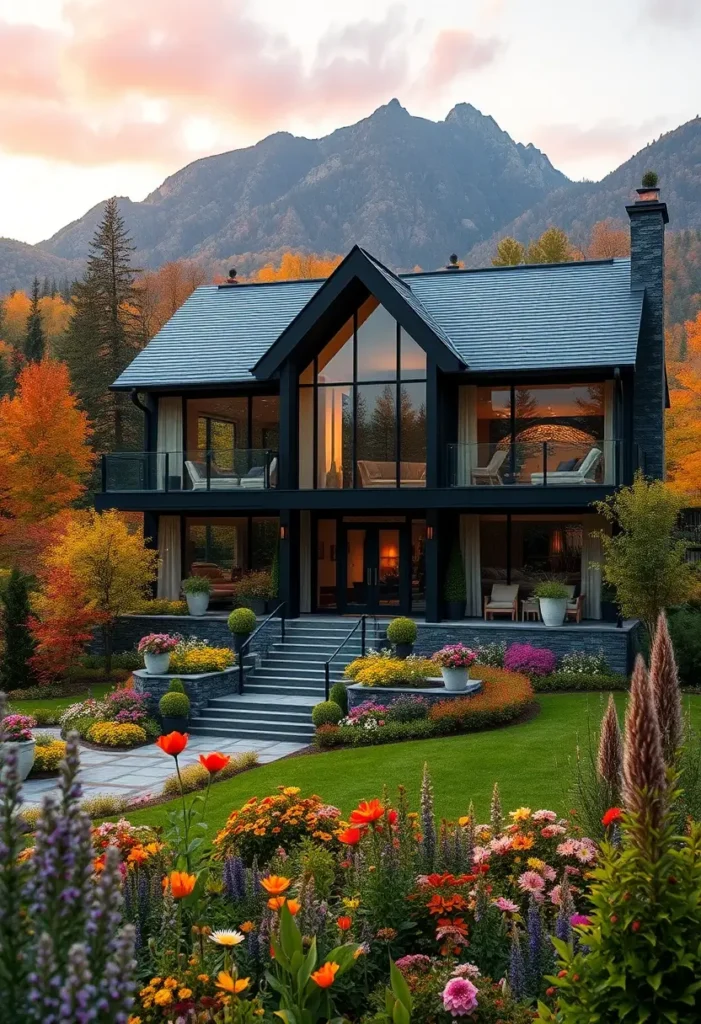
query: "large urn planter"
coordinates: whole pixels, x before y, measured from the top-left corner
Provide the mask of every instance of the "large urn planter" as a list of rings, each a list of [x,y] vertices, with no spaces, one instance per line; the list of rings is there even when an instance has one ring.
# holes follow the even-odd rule
[[[448,620],[453,621],[458,621],[464,619],[466,603],[464,600],[458,601],[446,601],[446,615]]]
[[[35,758],[35,739],[15,741],[6,741],[0,745],[0,749],[3,762],[7,752],[12,749],[16,752],[17,760],[17,768],[21,781],[26,780],[33,766]]]
[[[169,716],[163,715],[161,721],[161,730],[163,735],[167,735],[173,732],[185,733],[187,729],[188,719],[186,716]]]
[[[143,654],[146,673],[153,675],[165,675],[168,671],[170,660],[170,652],[160,653],[150,653],[146,652]]]
[[[469,668],[450,668],[442,667],[441,672],[444,683],[445,689],[452,692],[458,692],[466,689],[469,677]]]
[[[567,608],[567,599],[551,598],[539,598],[541,617],[544,625],[550,627],[558,627],[562,626],[565,620]]]
[[[186,591],[185,595],[189,613],[192,616],[203,616],[207,611],[211,595],[207,592],[187,593]]]

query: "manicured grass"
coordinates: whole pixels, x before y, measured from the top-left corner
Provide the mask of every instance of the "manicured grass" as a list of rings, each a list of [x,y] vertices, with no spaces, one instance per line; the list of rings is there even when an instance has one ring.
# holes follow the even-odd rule
[[[114,683],[99,683],[91,685],[89,695],[87,690],[83,693],[67,697],[10,701],[10,707],[13,712],[30,715],[37,709],[59,712],[64,710],[71,705],[86,700],[90,696],[96,699],[101,699],[114,688]]]
[[[577,743],[586,747],[589,721],[595,734],[607,695],[589,694],[540,695],[541,713],[529,722],[491,731],[444,738],[328,752],[278,761],[212,787],[207,812],[208,830],[210,834],[222,826],[230,811],[254,795],[261,797],[274,791],[279,784],[300,786],[303,794],[315,793],[349,813],[359,800],[382,795],[383,783],[393,796],[399,783],[405,785],[412,807],[417,808],[423,764],[428,763],[433,781],[437,816],[452,819],[465,813],[471,798],[481,818],[487,816],[493,783],[498,780],[505,810],[527,805],[533,808],[548,807],[564,814],[568,809],[569,762],[574,756]],[[132,822],[164,826],[169,810],[175,806],[174,802],[128,814]],[[701,696],[686,697],[694,726],[701,726]],[[626,694],[615,695],[621,716],[625,708]],[[184,755],[183,764],[193,760]]]

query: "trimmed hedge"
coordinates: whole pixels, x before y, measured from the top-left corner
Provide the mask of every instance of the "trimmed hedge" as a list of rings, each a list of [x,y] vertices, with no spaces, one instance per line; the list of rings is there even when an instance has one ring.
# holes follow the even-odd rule
[[[338,704],[342,711],[344,716],[348,714],[348,695],[346,685],[341,682],[336,682],[331,688],[329,694],[330,700]]]
[[[629,686],[629,680],[625,675],[609,674],[594,674],[557,672],[550,675],[532,678],[531,682],[535,692],[582,691],[598,691],[627,690]]]
[[[524,675],[493,667],[479,666],[476,670],[483,682],[483,690],[475,696],[442,701],[433,705],[428,712],[430,717],[410,722],[388,722],[383,726],[373,729],[366,729],[359,726],[346,726],[324,725],[317,729],[314,740],[319,748],[324,749],[341,746],[355,746],[376,745],[395,741],[420,739],[480,730],[508,723],[519,717],[533,702],[533,689],[528,678]]]
[[[329,724],[337,724],[343,716],[343,712],[340,706],[334,701],[329,700],[321,702],[314,706],[312,710],[312,722],[317,727]]]

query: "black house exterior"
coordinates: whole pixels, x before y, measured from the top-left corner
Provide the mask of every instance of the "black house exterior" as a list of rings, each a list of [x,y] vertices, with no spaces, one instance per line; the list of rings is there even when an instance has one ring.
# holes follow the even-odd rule
[[[516,617],[530,617],[532,587],[547,574],[570,584],[580,618],[601,618],[601,545],[593,532],[604,527],[591,504],[631,481],[637,468],[656,478],[664,473],[663,429],[665,402],[663,259],[667,210],[656,189],[640,190],[629,211],[632,258],[466,271],[451,269],[398,276],[356,246],[327,280],[200,287],[114,383],[144,409],[146,450],[103,456],[103,488],[96,507],[144,512],[146,537],[161,552],[158,597],[178,598],[181,579],[195,572],[212,577],[215,600],[227,601],[236,582],[279,561],[279,597],[291,617],[308,612],[411,614],[435,623],[446,616],[444,585],[450,557],[459,551],[466,575],[465,617],[479,619],[495,585],[517,586]]]

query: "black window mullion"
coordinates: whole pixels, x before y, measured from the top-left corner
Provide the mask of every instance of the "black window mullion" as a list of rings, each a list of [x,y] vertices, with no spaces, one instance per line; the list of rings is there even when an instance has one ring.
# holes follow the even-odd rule
[[[352,413],[353,417],[352,430],[352,488],[357,489],[357,385],[357,309],[353,314],[353,373],[352,396]]]
[[[401,416],[401,381],[400,377],[401,369],[400,340],[401,327],[397,321],[396,326],[396,386],[395,391],[396,395],[395,422],[395,467],[396,487],[400,489],[401,483],[401,428],[400,424]]]
[[[506,567],[507,571],[507,585],[511,585],[512,559],[512,517],[509,512],[506,519],[506,531],[507,535],[506,542],[506,549],[507,563]]]
[[[317,370],[318,358],[316,355],[313,361],[313,383],[312,387],[313,395],[313,489],[317,489],[318,485],[318,387]]]

